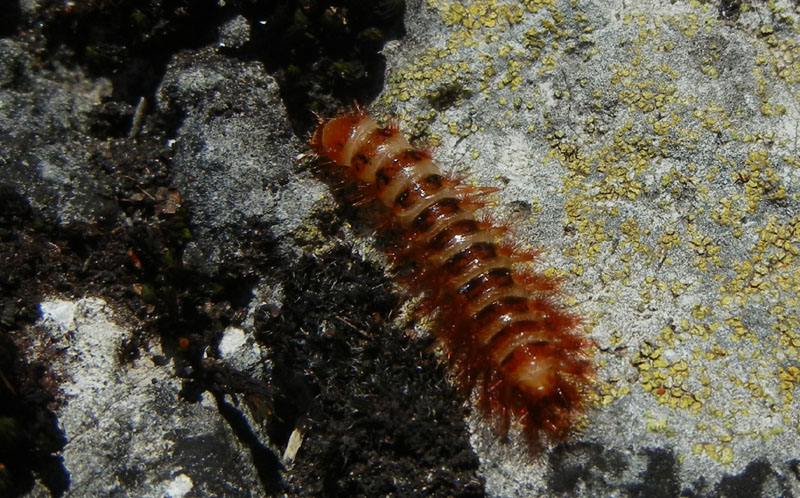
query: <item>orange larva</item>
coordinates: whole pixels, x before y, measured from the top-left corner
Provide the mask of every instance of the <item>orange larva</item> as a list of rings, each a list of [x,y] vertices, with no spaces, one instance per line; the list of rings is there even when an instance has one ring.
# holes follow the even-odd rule
[[[556,304],[558,281],[530,270],[535,253],[523,250],[503,239],[508,229],[475,215],[485,204],[481,197],[497,189],[466,186],[442,173],[426,151],[413,148],[395,126],[380,127],[360,109],[355,113],[320,122],[310,142],[311,149],[322,159],[341,167],[343,178],[358,185],[365,199],[378,205],[386,217],[393,242],[390,257],[411,276],[404,279],[411,293],[423,296],[423,309],[433,314],[433,332],[445,346],[460,384],[467,392],[479,386],[480,407],[495,421],[504,436],[513,420],[519,421],[534,450],[545,440],[555,441],[564,437],[584,408],[586,388],[593,370],[587,358],[591,341],[576,332],[581,320]]]

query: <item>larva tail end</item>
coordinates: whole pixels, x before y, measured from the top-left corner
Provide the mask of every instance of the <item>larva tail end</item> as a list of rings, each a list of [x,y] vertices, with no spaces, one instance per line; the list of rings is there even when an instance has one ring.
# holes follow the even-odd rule
[[[483,389],[481,395],[481,406],[488,416],[493,419],[502,437],[507,431],[513,419],[518,422],[533,454],[539,454],[545,444],[561,442],[572,433],[576,423],[585,412],[587,401],[587,389],[593,379],[593,369],[585,354],[590,344],[576,336],[560,345],[564,348],[559,352],[538,350],[542,347],[534,346],[518,349],[501,368],[496,378]],[[517,366],[539,358],[550,358],[551,367],[540,373],[543,379],[529,378],[519,378],[515,373]]]

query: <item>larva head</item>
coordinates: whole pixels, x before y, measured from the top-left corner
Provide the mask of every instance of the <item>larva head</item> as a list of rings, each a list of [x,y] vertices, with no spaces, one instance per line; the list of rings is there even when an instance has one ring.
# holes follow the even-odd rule
[[[317,127],[309,143],[311,149],[318,155],[340,165],[346,166],[343,156],[343,152],[347,144],[348,140],[352,138],[359,124],[365,116],[361,113],[353,115],[348,115],[334,118],[326,121],[322,121]]]

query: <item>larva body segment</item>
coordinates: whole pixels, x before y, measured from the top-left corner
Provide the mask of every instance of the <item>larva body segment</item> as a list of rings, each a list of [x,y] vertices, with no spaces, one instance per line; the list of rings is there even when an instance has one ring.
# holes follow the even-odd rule
[[[394,126],[380,127],[362,111],[321,122],[309,143],[315,154],[341,167],[345,180],[358,183],[367,199],[379,203],[389,219],[395,244],[390,254],[399,266],[409,269],[408,287],[415,294],[424,296],[424,309],[434,313],[434,334],[445,344],[461,385],[470,391],[479,384],[480,406],[496,420],[502,433],[506,435],[511,419],[519,420],[533,448],[538,449],[543,439],[556,440],[566,435],[585,404],[584,389],[592,373],[587,357],[590,341],[576,332],[580,319],[556,306],[557,281],[525,268],[524,264],[535,260],[535,254],[520,250],[502,240],[506,229],[476,215],[484,205],[480,197],[496,189],[465,186],[441,173],[427,152],[413,148]]]

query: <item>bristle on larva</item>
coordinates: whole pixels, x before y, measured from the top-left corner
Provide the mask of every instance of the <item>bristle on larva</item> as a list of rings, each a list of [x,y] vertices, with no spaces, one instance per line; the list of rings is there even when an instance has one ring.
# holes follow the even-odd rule
[[[480,407],[493,419],[504,437],[513,419],[520,423],[535,452],[543,441],[555,441],[564,438],[585,406],[585,389],[593,372],[588,358],[591,341],[576,332],[580,319],[556,305],[558,282],[527,268],[536,256],[502,240],[507,228],[485,221],[475,213],[485,205],[480,197],[496,189],[465,186],[441,172],[427,152],[412,147],[395,126],[380,127],[360,109],[355,113],[320,122],[310,142],[311,149],[322,159],[339,166],[344,180],[357,183],[367,201],[374,201],[386,215],[394,242],[389,256],[410,275],[405,282],[413,294],[423,296],[423,309],[433,314],[434,334],[444,343],[461,386],[469,392],[479,385]]]

